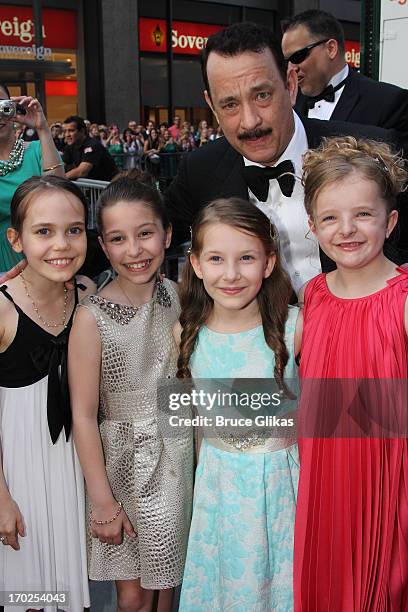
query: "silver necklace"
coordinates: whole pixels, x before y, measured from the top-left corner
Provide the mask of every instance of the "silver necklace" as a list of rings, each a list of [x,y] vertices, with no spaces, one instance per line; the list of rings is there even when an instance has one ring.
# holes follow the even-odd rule
[[[48,328],[53,328],[62,327],[65,329],[67,325],[67,312],[68,290],[64,285],[64,296],[63,315],[62,319],[60,323],[52,323],[46,320],[40,313],[38,307],[33,299],[29,293],[26,281],[22,273],[19,274],[21,279],[27,296],[31,302],[38,319]]]
[[[116,281],[121,291],[129,303],[136,311],[139,310],[140,306],[138,306],[134,305],[134,304],[124,289],[121,285],[119,281],[119,278],[116,278]]]
[[[20,167],[23,161],[24,153],[25,152],[24,141],[21,139],[17,139],[14,144],[9,156],[7,160],[0,160],[0,176],[4,176]]]

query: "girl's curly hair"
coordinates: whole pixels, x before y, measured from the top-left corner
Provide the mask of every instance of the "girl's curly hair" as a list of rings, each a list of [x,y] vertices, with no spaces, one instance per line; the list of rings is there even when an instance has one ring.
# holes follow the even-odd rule
[[[308,151],[303,157],[303,170],[302,181],[305,193],[304,203],[308,215],[312,218],[317,197],[324,187],[341,180],[352,173],[357,173],[367,180],[374,181],[378,186],[381,196],[385,202],[388,213],[396,207],[396,199],[398,194],[405,189],[408,181],[408,174],[405,160],[398,153],[394,153],[389,144],[366,139],[357,139],[351,136],[325,138],[317,149]]]

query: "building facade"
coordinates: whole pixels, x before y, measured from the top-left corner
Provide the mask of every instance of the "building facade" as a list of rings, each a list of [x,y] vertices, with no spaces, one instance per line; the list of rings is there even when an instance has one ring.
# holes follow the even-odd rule
[[[174,113],[196,124],[202,119],[210,120],[210,112],[204,101],[200,65],[200,53],[208,36],[231,23],[246,20],[268,25],[280,38],[282,19],[309,8],[320,8],[333,13],[344,25],[347,42],[347,61],[359,68],[360,0],[220,0],[78,0],[0,0],[0,79],[9,85],[13,94],[39,95],[45,105],[50,122],[62,119],[68,115],[77,113],[97,123],[116,123],[123,128],[131,118],[145,123],[149,118],[158,123],[169,120]],[[34,27],[36,17],[33,5],[40,5],[42,27],[40,39]]]

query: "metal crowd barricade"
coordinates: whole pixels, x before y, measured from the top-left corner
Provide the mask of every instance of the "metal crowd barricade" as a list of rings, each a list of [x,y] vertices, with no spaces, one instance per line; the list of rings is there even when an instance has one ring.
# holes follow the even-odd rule
[[[79,187],[87,199],[88,203],[88,229],[96,229],[96,203],[100,193],[109,183],[108,181],[95,180],[82,178],[75,180],[75,184]]]

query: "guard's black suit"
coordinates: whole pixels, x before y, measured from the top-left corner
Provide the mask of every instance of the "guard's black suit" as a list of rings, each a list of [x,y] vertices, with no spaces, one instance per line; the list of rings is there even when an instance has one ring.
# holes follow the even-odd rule
[[[345,82],[345,86],[332,114],[330,120],[343,121],[397,130],[406,134],[408,133],[408,91],[392,84],[376,81],[353,70],[350,70]],[[299,92],[295,107],[299,115],[307,117],[306,97]]]
[[[190,228],[199,210],[214,199],[221,197],[239,197],[248,200],[248,189],[242,175],[244,164],[242,156],[223,137],[198,149],[197,151],[187,154],[180,165],[178,174],[165,194],[165,202],[173,227],[173,247],[190,240]],[[379,128],[332,121],[322,121],[314,119],[301,118],[304,125],[310,149],[317,147],[324,136],[351,135],[386,141],[400,147],[399,134],[393,130],[386,130]],[[333,269],[334,263],[321,251],[321,261],[323,272]],[[408,236],[406,231],[401,230],[399,244],[400,248],[408,248]],[[405,255],[398,256],[392,248],[387,254],[398,263],[405,263]],[[408,207],[405,202],[404,210]],[[404,227],[404,219],[401,226]]]

